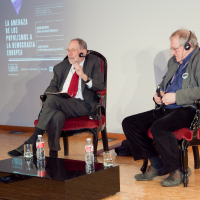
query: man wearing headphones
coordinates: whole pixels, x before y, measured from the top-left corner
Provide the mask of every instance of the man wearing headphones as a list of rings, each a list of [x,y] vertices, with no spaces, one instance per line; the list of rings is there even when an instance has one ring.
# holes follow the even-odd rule
[[[130,147],[134,160],[145,159],[149,159],[151,163],[144,174],[139,174],[135,175],[135,179],[139,181],[147,181],[153,179],[154,177],[163,175],[169,173],[169,177],[161,182],[161,185],[168,187],[178,185],[182,183],[181,162],[181,158],[177,140],[172,132],[182,128],[189,128],[195,114],[195,108],[194,101],[200,98],[200,52],[198,43],[195,34],[187,30],[177,30],[170,36],[171,50],[172,57],[168,62],[168,70],[159,86],[160,90],[160,96],[157,92],[153,98],[157,106],[156,110],[151,110],[146,112],[127,117],[122,121],[122,126]],[[155,141],[158,152],[147,135],[147,131],[149,127]]]
[[[54,76],[45,92],[67,92],[73,98],[67,98],[57,95],[48,95],[43,107],[43,109],[40,115],[38,123],[33,134],[25,143],[33,144],[33,150],[37,149],[36,148],[36,141],[38,135],[43,135],[45,131],[47,131],[48,139],[48,144],[50,149],[50,153],[49,153],[51,157],[57,157],[57,151],[60,150],[60,146],[59,141],[62,129],[66,119],[75,117],[84,116],[90,115],[96,111],[96,92],[105,89],[103,73],[101,73],[101,65],[100,60],[96,55],[87,54],[87,46],[86,42],[81,39],[77,38],[72,40],[69,44],[67,51],[68,51],[68,56],[60,63],[54,67]],[[24,154],[24,146],[23,144],[17,148],[7,153],[12,157],[21,156]]]

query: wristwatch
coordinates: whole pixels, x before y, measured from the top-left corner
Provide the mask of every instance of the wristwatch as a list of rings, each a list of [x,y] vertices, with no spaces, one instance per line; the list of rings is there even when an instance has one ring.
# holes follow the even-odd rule
[[[89,76],[85,82],[86,83],[88,83],[91,79],[90,80]]]

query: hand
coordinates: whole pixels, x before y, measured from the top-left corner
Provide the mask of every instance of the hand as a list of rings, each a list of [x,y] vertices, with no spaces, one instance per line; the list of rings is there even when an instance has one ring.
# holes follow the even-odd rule
[[[156,92],[154,96],[154,102],[155,100],[156,104],[161,105],[162,103],[162,99],[156,95],[158,94]],[[161,95],[162,97],[162,94]]]
[[[163,103],[166,105],[172,104],[176,102],[176,93],[168,93],[164,94],[164,95],[162,99]]]
[[[160,91],[161,98],[162,97],[164,96],[164,92],[162,91]]]
[[[75,61],[74,66],[75,70],[79,77],[81,77],[85,82],[87,80],[87,76],[84,74],[82,66],[80,65],[76,62]]]

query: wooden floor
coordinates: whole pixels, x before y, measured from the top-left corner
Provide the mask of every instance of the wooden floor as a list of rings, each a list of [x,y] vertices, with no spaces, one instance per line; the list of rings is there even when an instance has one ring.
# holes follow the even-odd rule
[[[136,199],[140,200],[157,199],[162,199],[166,200],[173,199],[178,199],[185,200],[183,199],[192,200],[200,200],[200,169],[194,169],[194,164],[193,157],[191,149],[189,149],[189,166],[192,170],[192,174],[189,179],[188,187],[185,188],[181,185],[176,187],[166,188],[161,186],[160,182],[168,176],[154,178],[154,180],[141,182],[135,180],[133,176],[137,173],[140,173],[140,168],[142,164],[142,161],[134,161],[132,157],[124,157],[116,156],[114,150],[112,150],[112,154],[114,158],[114,163],[120,166],[120,192],[113,196],[109,197],[103,200],[132,200]],[[0,130],[0,160],[10,158],[7,154],[8,151],[21,145],[25,140],[29,138],[32,133],[26,133],[18,135],[9,134],[9,131]],[[84,147],[86,138],[91,135],[84,133],[69,138],[69,156],[65,157],[66,158],[73,159],[84,160]],[[61,148],[62,150],[58,152],[58,157],[64,158],[63,146],[61,138]],[[47,156],[49,152],[47,142],[47,137],[48,136],[44,135],[45,144],[46,144],[45,149]],[[116,140],[108,143],[111,145],[120,142],[120,140]],[[102,155],[98,156],[98,161],[102,163]],[[102,149],[102,142],[99,142],[98,149]]]

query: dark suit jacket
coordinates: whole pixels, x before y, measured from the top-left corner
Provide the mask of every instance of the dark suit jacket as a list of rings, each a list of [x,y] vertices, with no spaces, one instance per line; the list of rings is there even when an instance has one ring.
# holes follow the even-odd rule
[[[104,90],[105,88],[103,73],[101,73],[101,69],[100,67],[101,65],[100,60],[97,56],[88,54],[85,58],[84,67],[83,65],[83,70],[86,75],[91,78],[92,82],[92,87],[89,89],[83,80],[82,78],[81,80],[82,92],[84,100],[88,102],[89,103],[91,107],[91,111],[94,112],[96,108],[95,109],[96,96],[96,92],[100,90]],[[50,83],[49,87],[47,88],[45,92],[56,92],[61,91],[70,69],[72,65],[69,62],[67,58],[60,63],[55,66],[54,67],[54,76]]]

